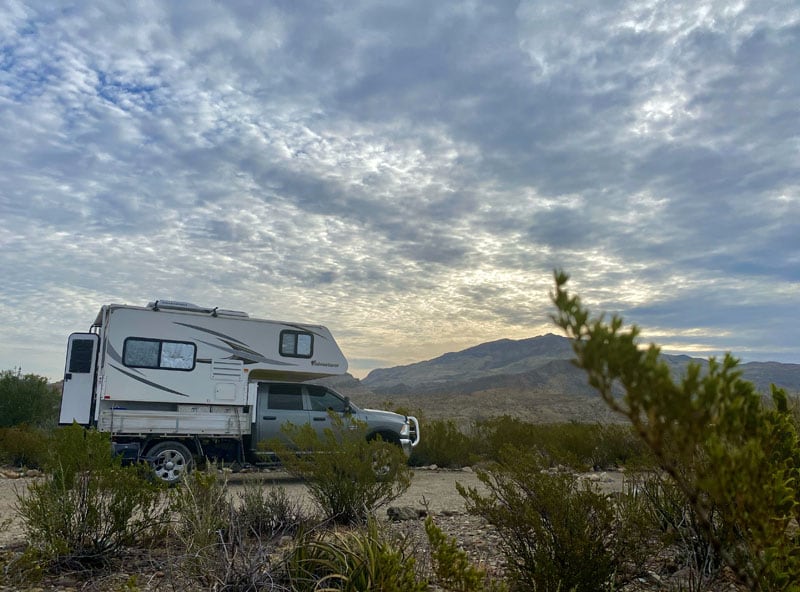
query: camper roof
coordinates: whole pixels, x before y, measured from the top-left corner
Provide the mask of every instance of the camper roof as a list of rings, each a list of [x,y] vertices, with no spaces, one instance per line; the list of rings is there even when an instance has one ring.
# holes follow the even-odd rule
[[[216,307],[204,307],[189,302],[169,300],[156,300],[147,304],[147,308],[151,309],[155,311],[162,310],[176,310],[190,312],[198,312],[210,314],[213,316],[228,316],[250,318],[247,312],[224,309]]]

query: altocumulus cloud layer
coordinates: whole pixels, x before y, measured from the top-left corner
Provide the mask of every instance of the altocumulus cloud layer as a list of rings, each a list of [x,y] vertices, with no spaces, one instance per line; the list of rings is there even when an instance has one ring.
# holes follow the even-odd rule
[[[374,367],[408,363],[492,339],[525,337],[551,331],[549,293],[555,266],[572,273],[572,285],[594,309],[621,313],[667,350],[706,356],[730,350],[743,358],[800,362],[800,7],[795,1],[645,2],[354,2],[28,3],[4,0],[0,22],[0,366],[59,377],[67,333],[86,328],[102,303],[171,298],[246,310],[256,316],[326,323],[334,330],[357,376]]]

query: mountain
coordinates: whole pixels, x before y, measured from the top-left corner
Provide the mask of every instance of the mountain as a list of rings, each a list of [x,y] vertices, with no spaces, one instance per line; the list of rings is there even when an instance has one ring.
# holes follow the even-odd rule
[[[447,353],[435,359],[392,368],[372,370],[362,381],[363,385],[374,392],[388,392],[403,393],[411,391],[419,392],[452,391],[466,388],[470,391],[480,390],[482,383],[494,381],[524,382],[535,377],[526,375],[553,362],[569,360],[573,354],[569,339],[551,334],[543,336],[520,340],[504,339],[482,344],[457,352]]]
[[[360,381],[349,375],[322,380],[343,394],[350,396],[356,404],[364,407],[409,409],[427,419],[449,419],[467,427],[475,421],[508,414],[522,420],[541,423],[574,421],[583,422],[620,422],[624,419],[611,411],[588,383],[585,373],[572,364],[573,355],[570,339],[550,334],[521,340],[504,339],[482,344],[457,352],[448,353],[434,359],[397,367],[377,369]],[[791,394],[800,394],[800,365],[769,362],[751,362],[739,366],[744,378],[754,383],[759,392],[768,393],[771,382],[785,389]],[[690,361],[707,367],[707,360],[681,355],[662,354],[662,358],[676,378],[684,374]]]
[[[472,393],[493,389],[537,390],[554,394],[593,395],[595,390],[588,386],[585,374],[570,362],[574,357],[570,339],[552,334],[520,340],[503,339],[478,345],[458,352],[447,353],[434,359],[396,367],[373,370],[361,381],[361,385],[374,393],[390,394]],[[772,382],[792,393],[800,392],[800,365],[771,362],[752,362],[739,365],[744,378],[754,383],[759,391],[767,393]],[[661,355],[676,377],[682,376],[691,361],[707,367],[707,360],[681,355]]]

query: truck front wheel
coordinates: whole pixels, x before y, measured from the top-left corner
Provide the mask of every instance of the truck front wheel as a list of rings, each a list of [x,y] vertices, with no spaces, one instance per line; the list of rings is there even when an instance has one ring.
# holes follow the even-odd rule
[[[193,459],[191,453],[187,447],[179,442],[169,441],[156,443],[149,451],[147,455],[153,469],[155,476],[170,485],[177,483],[190,471],[193,465]]]

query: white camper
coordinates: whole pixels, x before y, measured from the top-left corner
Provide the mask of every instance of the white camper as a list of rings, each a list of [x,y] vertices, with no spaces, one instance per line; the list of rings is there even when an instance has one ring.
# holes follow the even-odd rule
[[[372,425],[372,433],[399,444],[407,451],[420,440],[417,419],[384,412],[359,410],[344,397],[320,385],[304,385],[305,381],[346,373],[348,363],[328,329],[322,326],[251,318],[246,313],[171,301],[154,301],[143,307],[114,304],[103,306],[89,332],[69,336],[60,417],[62,425],[74,422],[111,433],[116,451],[132,459],[145,459],[153,463],[156,473],[167,482],[177,480],[191,467],[193,455],[249,462],[259,453],[257,442],[279,435],[282,422],[314,422],[314,427],[324,428],[329,410],[355,415]]]

